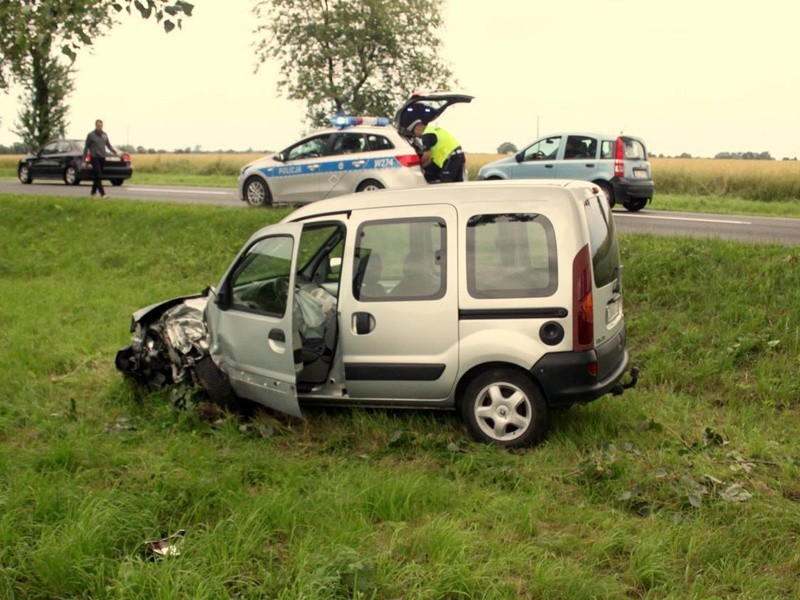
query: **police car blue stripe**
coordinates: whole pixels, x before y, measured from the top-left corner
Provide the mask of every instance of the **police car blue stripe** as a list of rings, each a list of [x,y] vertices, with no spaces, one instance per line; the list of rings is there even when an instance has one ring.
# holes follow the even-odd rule
[[[402,166],[394,156],[365,159],[338,160],[298,165],[293,165],[269,167],[263,167],[258,170],[268,177],[287,177],[311,174],[339,172],[359,171],[394,168],[398,168]]]

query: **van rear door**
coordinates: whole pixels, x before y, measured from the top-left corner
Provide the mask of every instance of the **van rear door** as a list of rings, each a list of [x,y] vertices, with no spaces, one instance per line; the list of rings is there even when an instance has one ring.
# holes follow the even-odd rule
[[[606,354],[599,350],[601,346],[614,340],[621,332],[624,336],[624,321],[622,295],[621,266],[618,240],[612,213],[605,199],[598,193],[587,199],[583,204],[588,227],[593,276],[594,345],[598,350],[599,363],[598,368],[598,376],[601,380],[604,374],[614,368],[622,357],[624,345],[619,353],[612,352],[605,362],[601,357]]]

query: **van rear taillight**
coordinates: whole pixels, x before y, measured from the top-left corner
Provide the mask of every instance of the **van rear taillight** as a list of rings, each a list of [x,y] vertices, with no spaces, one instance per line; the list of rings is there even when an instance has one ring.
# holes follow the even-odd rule
[[[580,351],[590,350],[594,348],[593,303],[591,266],[591,258],[588,244],[576,254],[573,263],[573,351]]]
[[[132,162],[131,161],[131,157],[129,153],[123,153],[121,159],[122,157],[123,162],[128,163]]]
[[[420,162],[419,156],[415,154],[411,154],[407,155],[398,155],[394,158],[403,166],[408,167],[419,166]]]
[[[621,137],[616,138],[614,169],[614,177],[624,177],[624,143]]]

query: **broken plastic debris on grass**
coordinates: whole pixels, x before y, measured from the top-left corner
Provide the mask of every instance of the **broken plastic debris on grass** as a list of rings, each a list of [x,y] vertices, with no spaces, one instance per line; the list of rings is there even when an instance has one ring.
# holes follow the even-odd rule
[[[120,417],[109,423],[106,423],[104,429],[106,433],[120,433],[137,430],[136,426],[126,417]]]
[[[182,529],[171,535],[157,540],[148,541],[144,542],[145,551],[151,558],[162,558],[170,556],[178,556],[181,554],[180,547],[186,535],[186,530]]]

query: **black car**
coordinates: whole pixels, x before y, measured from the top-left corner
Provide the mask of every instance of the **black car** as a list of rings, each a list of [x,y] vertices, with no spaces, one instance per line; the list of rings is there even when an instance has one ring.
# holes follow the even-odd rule
[[[18,177],[22,183],[29,184],[35,179],[61,179],[68,185],[78,185],[82,180],[93,180],[91,164],[85,162],[83,152],[84,144],[82,140],[59,139],[46,143],[37,154],[27,156],[21,159],[18,166]],[[109,180],[113,186],[119,186],[123,184],[124,180],[131,177],[133,172],[131,158],[128,153],[123,153],[117,156],[113,155],[107,156],[103,175],[103,179]]]

